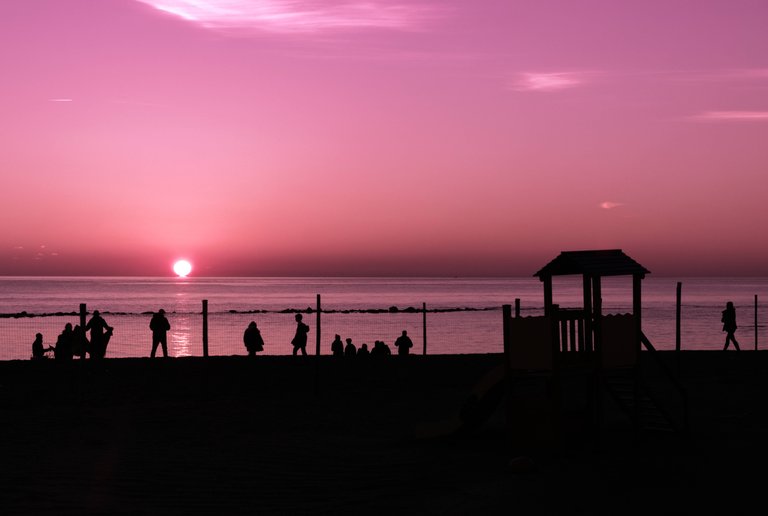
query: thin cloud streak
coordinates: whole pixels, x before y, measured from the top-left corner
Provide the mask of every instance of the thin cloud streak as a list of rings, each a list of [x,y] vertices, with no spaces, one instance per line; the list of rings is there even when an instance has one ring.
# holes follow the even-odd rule
[[[534,92],[553,92],[580,86],[587,82],[584,72],[557,72],[541,73],[528,72],[519,74],[518,78],[513,83],[511,88],[517,91]]]
[[[379,0],[361,1],[313,0],[135,0],[208,29],[239,29],[275,32],[314,32],[338,29],[350,29],[369,28],[403,30],[415,29],[421,24],[428,13],[426,8],[408,3],[398,3]]]
[[[768,111],[709,111],[695,116],[694,119],[700,121],[768,121]]]
[[[623,203],[621,203],[610,201],[605,201],[599,204],[600,208],[606,210],[610,210],[623,206]]]
[[[50,102],[60,102],[58,103],[67,102],[73,102],[73,99],[69,98],[52,98],[47,100]]]

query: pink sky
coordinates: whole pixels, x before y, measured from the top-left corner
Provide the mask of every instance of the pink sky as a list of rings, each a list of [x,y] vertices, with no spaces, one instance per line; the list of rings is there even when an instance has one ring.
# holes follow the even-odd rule
[[[0,274],[170,275],[173,260],[186,257],[196,266],[193,275],[530,275],[562,250],[621,248],[657,275],[768,275],[768,1],[660,1],[240,0],[4,0],[0,4],[0,158]]]

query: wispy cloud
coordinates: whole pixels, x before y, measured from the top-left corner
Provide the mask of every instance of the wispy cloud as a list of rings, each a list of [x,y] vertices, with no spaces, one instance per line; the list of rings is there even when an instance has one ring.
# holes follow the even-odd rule
[[[605,201],[601,203],[600,203],[599,207],[602,209],[606,210],[610,210],[623,206],[623,203],[620,203],[612,201]]]
[[[73,102],[73,99],[69,98],[51,98],[47,100],[50,102],[60,102],[58,103],[67,102]]]
[[[162,0],[136,0],[206,28],[215,29],[248,29],[275,32],[315,32],[333,29],[377,28],[384,29],[416,29],[424,20],[428,12],[426,7],[417,5],[413,2],[403,2],[383,0]]]
[[[695,116],[693,118],[699,121],[768,121],[768,111],[708,111]]]
[[[576,87],[582,85],[588,81],[586,77],[587,72],[556,72],[540,73],[526,72],[518,75],[512,83],[512,89],[518,91],[541,92],[553,92]]]

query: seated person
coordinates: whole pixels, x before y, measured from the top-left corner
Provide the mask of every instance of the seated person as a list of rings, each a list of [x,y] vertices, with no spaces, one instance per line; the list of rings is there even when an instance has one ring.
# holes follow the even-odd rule
[[[34,341],[32,345],[32,359],[35,360],[40,359],[44,359],[48,358],[45,354],[46,352],[54,350],[54,348],[50,346],[46,349],[43,345],[43,336],[41,333],[37,333]]]

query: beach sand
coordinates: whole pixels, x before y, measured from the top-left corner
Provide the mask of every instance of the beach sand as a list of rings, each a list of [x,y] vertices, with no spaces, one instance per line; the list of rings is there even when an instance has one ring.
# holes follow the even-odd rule
[[[732,514],[761,512],[767,435],[768,352],[687,352],[681,356],[681,378],[689,392],[691,433],[687,439],[676,434],[644,432],[636,436],[628,420],[607,400],[598,443],[586,432],[565,433],[556,443],[547,432],[532,431],[520,414],[508,421],[502,408],[475,432],[456,435],[460,410],[478,382],[502,361],[500,355],[392,357],[380,363],[308,357],[226,357],[171,359],[128,359],[67,363],[0,362],[1,455],[0,504],[3,514],[488,514]],[[660,352],[671,367],[677,366],[672,352]]]

